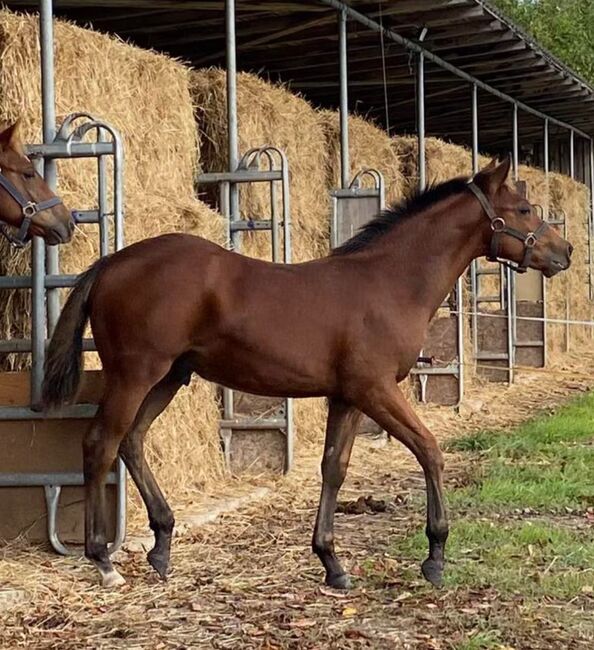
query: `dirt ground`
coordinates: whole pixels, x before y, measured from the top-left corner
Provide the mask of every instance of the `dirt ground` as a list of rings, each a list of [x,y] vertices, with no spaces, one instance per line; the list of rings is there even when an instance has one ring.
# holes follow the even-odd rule
[[[301,449],[296,470],[283,479],[229,482],[227,494],[249,493],[255,483],[268,485],[269,490],[237,510],[220,516],[216,521],[184,532],[174,541],[171,578],[165,583],[158,580],[134,543],[118,555],[119,568],[129,583],[117,592],[102,591],[91,568],[83,559],[59,557],[15,542],[0,550],[0,589],[15,589],[15,603],[0,606],[0,648],[102,648],[230,648],[396,648],[415,649],[486,648],[593,648],[594,606],[591,598],[577,609],[582,618],[571,627],[554,615],[555,601],[535,611],[524,604],[521,593],[505,599],[493,589],[433,589],[422,580],[417,561],[396,557],[391,549],[406,536],[421,530],[424,524],[423,476],[409,454],[394,442],[381,446],[364,436],[357,442],[349,475],[339,499],[343,502],[369,495],[386,503],[386,512],[336,515],[337,550],[354,578],[355,588],[346,594],[322,587],[322,569],[309,547],[319,491],[319,449]],[[574,395],[594,387],[591,360],[585,359],[551,373],[529,373],[508,389],[472,392],[460,415],[449,409],[420,409],[422,416],[442,440],[468,432],[513,425],[542,410],[551,410]],[[507,631],[503,643],[483,645],[480,633],[486,621],[496,622]],[[447,482],[450,487],[463,480],[467,469],[456,455],[447,454]],[[183,504],[176,504],[178,521],[182,521]]]

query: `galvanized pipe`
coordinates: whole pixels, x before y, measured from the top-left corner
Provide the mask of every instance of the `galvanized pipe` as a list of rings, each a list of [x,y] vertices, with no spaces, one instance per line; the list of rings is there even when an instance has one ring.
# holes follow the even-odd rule
[[[476,360],[479,352],[478,341],[478,296],[480,289],[480,280],[477,274],[479,263],[476,259],[471,262],[470,275],[471,285],[472,307],[471,322],[474,359]],[[477,173],[479,168],[479,139],[478,116],[478,87],[473,83],[471,87],[472,115],[472,171],[473,175]]]
[[[505,272],[507,305],[507,343],[508,365],[508,380],[510,384],[513,383],[514,376],[515,354],[515,349],[517,338],[517,334],[515,278],[514,274],[508,267]],[[518,104],[514,101],[512,115],[512,151],[513,173],[514,182],[519,180],[519,139],[518,116]]]
[[[348,110],[348,65],[347,42],[347,14],[345,10],[338,12],[339,67],[340,91],[339,109],[340,121],[340,147],[341,169],[341,185],[342,189],[348,189],[350,182],[349,137]]]
[[[570,161],[570,177],[575,180],[575,144],[574,131],[570,129],[570,155],[569,153]]]
[[[31,144],[25,146],[25,151],[30,158],[44,158],[45,160],[62,159],[85,158],[96,157],[107,154],[114,154],[115,150],[115,143],[107,142],[103,143],[85,142],[76,142],[76,143],[60,141],[47,144]]]
[[[41,69],[42,117],[43,143],[48,144],[52,143],[55,137],[56,128],[54,65],[53,16],[53,0],[40,0],[40,47]],[[60,298],[58,290],[49,290],[47,294],[47,325],[50,336],[51,335],[59,317],[60,311]],[[48,274],[54,275],[59,273],[59,246],[46,247],[46,269]],[[44,161],[44,178],[51,190],[55,192],[57,185],[57,168],[54,160],[48,159]]]
[[[478,116],[478,88],[475,82],[472,85],[472,171],[475,175],[479,170],[479,139]]]
[[[225,0],[226,57],[227,108],[228,136],[228,158],[229,172],[235,172],[238,166],[239,158],[238,129],[237,96],[236,28],[235,21],[235,0]],[[239,202],[239,189],[232,181],[229,185],[229,193],[230,215],[231,220],[240,219]],[[234,249],[239,249],[241,242],[241,234],[234,231],[231,235],[231,244]]]
[[[515,181],[518,181],[519,177],[519,140],[518,117],[518,105],[514,101],[513,108],[513,168],[513,176]]]
[[[560,120],[553,118],[499,91],[469,74],[454,66],[416,42],[400,35],[392,30],[384,27],[379,23],[351,7],[340,0],[318,0],[323,4],[338,10],[344,10],[350,18],[375,32],[383,33],[385,37],[397,43],[418,54],[423,54],[425,58],[443,69],[468,82],[475,83],[480,88],[509,103],[516,104],[524,111],[543,119],[549,117],[551,122],[564,128],[572,129],[586,139],[591,139],[588,134]]]
[[[31,258],[32,280],[31,278],[32,292],[31,328],[32,334],[32,357],[31,380],[31,401],[33,408],[40,408],[45,356],[46,322],[44,277],[45,273],[45,245],[42,238],[36,236],[32,238]]]
[[[544,120],[543,143],[543,161],[547,194],[543,217],[546,222],[549,218],[550,202],[549,173],[549,122],[547,118]],[[547,286],[544,277],[542,282],[543,304],[543,365],[547,367],[548,357],[547,349],[548,343],[547,318]]]
[[[105,156],[99,156],[97,160],[98,215],[100,239],[100,257],[109,255],[109,221],[107,217],[108,210],[107,205],[107,162]],[[106,137],[103,128],[97,128],[97,140],[100,142],[106,142]]]
[[[571,129],[569,133],[570,137],[570,151],[569,155],[570,161],[570,177],[575,180],[575,146],[574,131]],[[565,330],[565,351],[569,353],[570,345],[570,328],[568,323],[566,323]],[[565,297],[565,317],[568,321],[570,317],[570,303],[569,290]],[[566,233],[567,235],[568,225],[566,222]],[[568,279],[566,279],[567,283]]]
[[[418,149],[418,163],[419,185],[419,190],[424,191],[426,187],[426,163],[425,140],[425,86],[424,63],[424,54],[421,52],[418,57],[417,64],[417,127]]]

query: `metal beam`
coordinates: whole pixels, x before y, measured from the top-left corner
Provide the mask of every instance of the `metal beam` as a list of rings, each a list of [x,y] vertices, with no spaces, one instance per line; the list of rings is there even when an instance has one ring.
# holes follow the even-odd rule
[[[523,110],[543,119],[547,116],[541,112],[516,100],[508,95],[479,80],[450,64],[432,52],[428,51],[416,42],[402,36],[393,30],[383,27],[377,22],[373,20],[339,0],[317,0],[322,3],[337,10],[344,9],[350,18],[376,32],[383,32],[385,37],[394,41],[414,52],[420,54],[440,67],[471,83],[476,83],[478,87],[510,103],[515,104]],[[583,137],[590,139],[587,134],[564,122],[548,116],[550,121],[567,129],[573,129]]]

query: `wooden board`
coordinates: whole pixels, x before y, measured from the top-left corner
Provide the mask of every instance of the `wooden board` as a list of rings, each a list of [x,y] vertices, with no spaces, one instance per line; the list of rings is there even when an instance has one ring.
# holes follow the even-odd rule
[[[68,420],[49,419],[45,420],[0,420],[0,473],[73,472],[82,472],[82,438],[90,423],[87,419]],[[40,487],[0,487],[0,539],[9,540],[21,536],[33,542],[47,541],[47,528],[44,489]],[[58,527],[60,538],[66,543],[82,543],[84,536],[84,495],[82,487],[64,487],[61,494]],[[0,405],[25,406],[29,404],[29,372],[0,373]],[[85,374],[78,403],[96,403],[101,393],[102,383],[101,372],[93,371]],[[108,535],[112,540],[115,532],[116,496],[115,486],[108,486]]]

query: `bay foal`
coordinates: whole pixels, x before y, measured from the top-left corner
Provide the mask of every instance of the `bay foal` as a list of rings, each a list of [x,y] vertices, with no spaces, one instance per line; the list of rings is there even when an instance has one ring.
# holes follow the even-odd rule
[[[82,335],[89,317],[105,375],[105,391],[95,420],[83,443],[86,492],[86,555],[97,566],[106,587],[125,582],[109,560],[105,536],[104,485],[107,471],[120,453],[145,502],[156,542],[147,559],[163,578],[167,572],[174,518],[143,456],[143,439],[150,426],[194,372],[206,379],[237,390],[261,395],[302,397],[328,396],[329,411],[322,467],[323,485],[312,545],[325,568],[327,585],[346,589],[350,583],[334,551],[333,522],[337,496],[346,474],[358,420],[365,413],[413,452],[426,476],[429,555],[421,567],[426,579],[437,585],[441,581],[448,526],[442,488],[443,458],[435,438],[421,422],[398,387],[416,361],[433,315],[472,259],[485,255],[502,257],[542,271],[548,277],[570,266],[571,245],[540,220],[530,204],[506,185],[510,162],[492,163],[472,180],[454,179],[376,217],[354,237],[326,258],[295,265],[272,264],[245,257],[193,236],[173,234],[142,241],[96,263],[79,280],[64,309],[48,350],[44,396],[47,407],[58,408],[75,397],[81,374]]]

